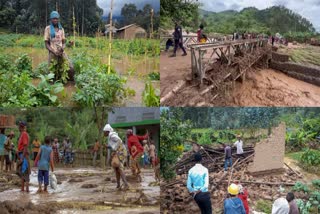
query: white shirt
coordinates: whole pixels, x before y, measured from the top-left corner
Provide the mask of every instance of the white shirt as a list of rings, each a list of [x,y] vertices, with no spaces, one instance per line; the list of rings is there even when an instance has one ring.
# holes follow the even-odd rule
[[[242,140],[237,140],[234,144],[235,147],[236,145],[237,149],[237,154],[242,154],[243,152],[243,144]]]
[[[108,144],[114,152],[115,151],[118,149],[119,145],[119,143],[122,143],[122,141],[116,132],[110,132],[108,138]]]

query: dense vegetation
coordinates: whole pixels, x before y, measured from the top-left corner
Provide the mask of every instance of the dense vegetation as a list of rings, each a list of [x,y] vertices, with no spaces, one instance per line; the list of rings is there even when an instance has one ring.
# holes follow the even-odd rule
[[[204,11],[202,9],[200,12],[201,22],[205,25],[208,32],[228,33],[239,32],[248,32],[272,34],[279,33],[281,34],[293,32],[302,32],[311,33],[315,31],[312,23],[305,18],[294,12],[282,6],[274,6],[263,10],[259,10],[253,7],[246,8],[238,12],[236,11],[225,11],[217,13]]]
[[[58,10],[61,17],[61,22],[66,32],[71,34],[73,27],[72,23],[73,9],[74,7],[75,19],[77,24],[76,29],[79,35],[94,35],[98,28],[102,26],[102,22],[101,17],[103,13],[103,10],[97,6],[97,0],[68,0],[70,1],[55,0],[51,1],[47,0],[2,0],[0,4],[0,27],[10,28],[14,32],[38,34],[43,32],[45,27],[48,23],[50,12],[54,10]]]
[[[230,10],[219,12],[212,12],[200,9],[201,4],[196,1],[190,0],[186,1],[180,0],[170,1],[172,0],[161,1],[161,27],[165,29],[172,29],[174,26],[174,21],[179,21],[184,28],[185,29],[194,32],[198,29],[199,25],[203,24],[205,28],[204,31],[208,34],[212,33],[231,34],[235,32],[244,33],[263,33],[269,35],[279,33],[290,41],[306,42],[313,37],[317,37],[314,27],[310,21],[298,14],[282,6],[275,6],[261,10],[254,7],[249,7],[239,11]]]
[[[104,108],[54,108],[47,107],[45,108],[27,108],[23,109],[19,108],[6,108],[0,109],[0,114],[10,114],[15,115],[17,121],[26,121],[28,126],[27,128],[31,142],[37,137],[42,143],[45,136],[57,137],[61,143],[64,138],[69,137],[73,144],[74,149],[86,150],[93,145],[96,139],[101,139],[102,141],[101,123],[104,125],[107,121],[108,112],[112,109]],[[15,138],[19,138],[18,129],[16,128],[5,131],[8,133],[12,130],[15,132]],[[14,139],[15,144],[18,139]],[[104,118],[101,118],[102,114]]]

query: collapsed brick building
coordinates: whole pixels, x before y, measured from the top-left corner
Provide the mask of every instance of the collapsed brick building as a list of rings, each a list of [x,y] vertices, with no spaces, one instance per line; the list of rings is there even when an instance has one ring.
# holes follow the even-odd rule
[[[211,194],[212,208],[219,213],[223,208],[223,202],[227,195],[227,190],[228,184],[238,181],[249,191],[249,204],[252,208],[259,199],[274,201],[277,198],[287,195],[285,191],[279,191],[279,188],[287,190],[291,189],[295,182],[301,180],[301,176],[290,168],[284,163],[285,147],[285,139],[286,127],[284,123],[280,123],[277,127],[273,127],[269,136],[256,142],[252,145],[246,145],[244,148],[244,154],[245,158],[241,159],[237,159],[235,147],[232,149],[233,167],[225,173],[223,168],[224,158],[223,147],[215,148],[204,146],[200,151],[203,157],[202,164],[209,169],[209,190]],[[185,154],[176,165],[176,169],[177,175],[173,181],[161,183],[161,213],[198,213],[199,209],[186,188],[187,174],[189,169],[194,165],[193,158],[194,151]]]

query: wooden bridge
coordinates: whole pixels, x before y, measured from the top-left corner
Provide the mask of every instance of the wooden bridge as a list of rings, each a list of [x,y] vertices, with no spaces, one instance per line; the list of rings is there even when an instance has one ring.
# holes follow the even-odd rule
[[[190,49],[192,45],[194,45],[199,44],[197,40],[197,35],[183,35],[183,44],[185,48]],[[227,38],[230,38],[228,37],[208,37],[208,39],[206,43],[207,44],[215,43],[221,41],[226,41]],[[161,36],[160,39],[160,45],[164,47],[168,39],[172,39],[173,41],[173,36]]]
[[[201,85],[202,85],[205,79],[208,79],[207,72],[213,69],[213,65],[218,62],[222,64],[226,64],[229,66],[238,66],[237,73],[232,75],[234,80],[238,78],[246,71],[246,67],[250,67],[258,61],[262,57],[266,55],[267,49],[268,39],[249,39],[251,40],[246,40],[226,41],[210,43],[202,44],[194,44],[190,46],[191,50],[192,72],[192,79],[200,81]],[[248,62],[246,62],[246,66],[240,69],[239,63],[240,63],[239,59],[243,59],[246,55],[250,55],[251,58],[248,57]],[[213,78],[209,78],[211,82],[216,82],[215,86],[219,84],[214,77]],[[230,72],[226,72],[225,75],[230,76]]]

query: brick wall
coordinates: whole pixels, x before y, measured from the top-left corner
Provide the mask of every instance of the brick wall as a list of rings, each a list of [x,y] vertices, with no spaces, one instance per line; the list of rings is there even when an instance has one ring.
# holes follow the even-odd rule
[[[273,128],[271,134],[267,138],[262,140],[256,144],[255,149],[254,161],[248,168],[249,172],[254,173],[264,171],[275,170],[282,169],[284,164],[285,144],[285,139],[286,127],[284,123],[282,123],[277,127]]]

